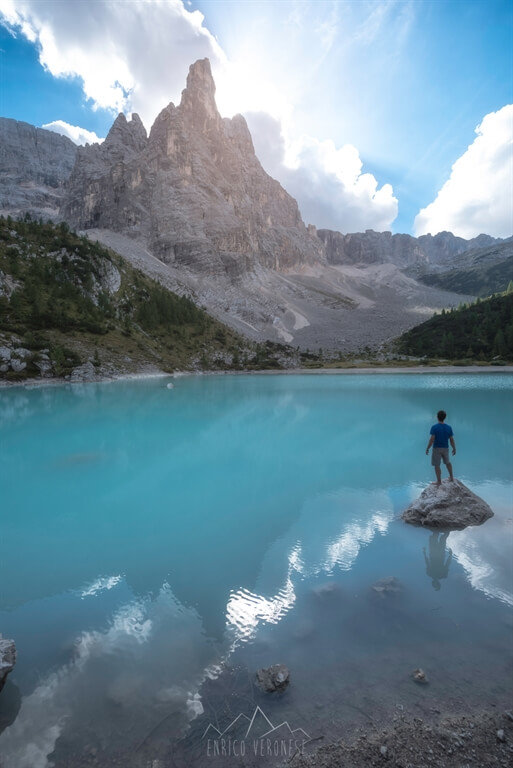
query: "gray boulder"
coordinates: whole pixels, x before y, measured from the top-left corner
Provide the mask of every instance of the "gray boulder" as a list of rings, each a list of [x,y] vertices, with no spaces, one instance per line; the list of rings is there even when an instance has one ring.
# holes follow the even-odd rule
[[[409,523],[434,528],[440,528],[458,530],[471,525],[480,525],[493,515],[493,511],[486,502],[475,494],[459,480],[452,481],[445,479],[439,488],[435,483],[429,485],[422,493],[402,514],[402,519]]]
[[[12,640],[2,638],[0,633],[0,692],[4,686],[7,676],[11,672],[15,665],[16,661],[16,650],[14,641]]]
[[[269,692],[282,691],[287,687],[290,681],[290,673],[288,668],[282,664],[277,664],[267,668],[260,669],[256,674],[258,684],[264,691]]]
[[[18,373],[22,371],[27,367],[27,363],[24,361],[18,359],[12,358],[10,362],[11,367],[14,372]]]
[[[97,377],[96,374],[96,370],[93,363],[91,361],[87,361],[87,362],[81,365],[76,367],[72,370],[70,378],[71,382],[75,383],[80,382],[88,382],[95,381]]]

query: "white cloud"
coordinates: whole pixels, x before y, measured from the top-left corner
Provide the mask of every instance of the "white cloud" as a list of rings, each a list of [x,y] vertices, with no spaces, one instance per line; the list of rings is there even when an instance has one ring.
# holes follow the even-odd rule
[[[43,128],[65,136],[71,139],[76,145],[82,145],[96,143],[101,143],[104,139],[97,136],[95,132],[83,128],[79,126],[72,125],[62,120],[56,120],[41,126]]]
[[[306,135],[295,141],[286,141],[280,123],[267,113],[246,113],[258,157],[269,174],[278,179],[297,200],[303,217],[307,223],[313,223],[319,228],[328,228],[346,232],[354,232],[370,228],[380,231],[389,229],[398,212],[398,202],[389,183],[379,187],[376,179],[371,173],[362,173],[363,165],[357,149],[349,144],[337,148],[332,140],[321,141]]]
[[[417,235],[440,232],[446,230],[465,238],[471,238],[484,232],[497,237],[510,237],[513,233],[513,104],[487,114],[475,130],[477,137],[452,167],[450,178],[439,191],[434,201],[420,211],[415,220],[415,231]]]
[[[337,147],[331,140],[320,141],[307,135],[298,139],[282,126],[295,126],[294,104],[305,86],[301,77],[290,90],[290,81],[277,84],[259,65],[262,50],[244,49],[235,61],[229,61],[213,35],[204,25],[204,16],[198,11],[188,11],[180,0],[141,0],[132,4],[119,0],[99,0],[95,3],[55,2],[51,0],[0,0],[0,10],[4,23],[16,34],[21,33],[37,45],[41,64],[56,77],[80,77],[84,94],[96,108],[139,113],[148,130],[158,112],[172,100],[177,104],[184,86],[189,65],[198,58],[210,57],[218,89],[218,100],[221,114],[248,113],[258,155],[267,171],[280,181],[297,200],[304,218],[317,226],[353,231],[369,228],[388,229],[397,214],[397,201],[389,184],[379,187],[373,175],[363,172],[358,150],[352,145]],[[318,65],[332,49],[338,29],[338,6],[334,6],[315,29],[319,41]],[[98,140],[94,134],[89,136],[83,129],[57,120],[43,126],[69,136],[76,144]]]
[[[0,0],[0,12],[4,22],[15,34],[19,32],[38,45],[40,64],[56,77],[81,77],[85,96],[92,101],[93,108],[106,108],[113,111],[138,112],[148,129],[157,113],[172,100],[178,101],[184,85],[189,65],[198,58],[209,57],[214,68],[224,66],[225,56],[212,34],[203,26],[203,15],[198,11],[188,11],[180,0],[141,0],[132,3],[116,0],[93,2],[53,2],[49,0]]]

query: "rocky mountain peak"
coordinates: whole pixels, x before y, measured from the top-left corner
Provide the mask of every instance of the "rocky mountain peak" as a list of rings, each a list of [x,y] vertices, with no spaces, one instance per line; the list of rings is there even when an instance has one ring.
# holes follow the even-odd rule
[[[147,139],[146,131],[142,122],[138,114],[134,112],[130,121],[127,121],[126,117],[123,113],[119,113],[111,127],[104,142],[104,147],[114,149],[120,145],[125,149],[129,149],[136,153],[140,152],[145,146]]]
[[[206,114],[209,118],[218,118],[219,116],[215,100],[215,85],[211,70],[210,63],[208,58],[204,58],[196,61],[190,66],[185,88],[182,92],[181,107],[186,110],[199,111]]]
[[[134,115],[129,123],[123,114],[117,117],[104,143],[90,148],[81,148],[67,187],[61,214],[75,226],[109,229],[143,239],[153,254],[163,262],[186,267],[193,272],[237,280],[258,267],[285,270],[324,260],[323,246],[319,239],[308,232],[301,218],[296,201],[264,171],[255,154],[252,139],[245,120],[240,114],[231,119],[221,118],[215,102],[215,86],[208,58],[191,64],[179,107],[170,103],[158,115],[147,138],[138,117]]]

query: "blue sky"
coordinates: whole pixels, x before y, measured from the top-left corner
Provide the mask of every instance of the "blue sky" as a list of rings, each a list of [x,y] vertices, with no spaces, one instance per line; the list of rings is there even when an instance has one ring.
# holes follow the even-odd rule
[[[433,202],[451,176],[451,168],[476,138],[475,129],[486,117],[513,102],[513,3],[504,1],[438,2],[385,0],[381,2],[237,2],[218,0],[183,5],[177,0],[141,0],[137,13],[122,3],[88,3],[0,0],[6,26],[0,26],[0,114],[42,126],[58,119],[105,136],[121,103],[127,113],[135,106],[148,128],[157,113],[169,100],[178,101],[189,63],[203,54],[210,56],[218,88],[218,101],[222,114],[245,113],[254,136],[255,146],[264,166],[298,198],[304,217],[348,231],[369,227],[413,233],[415,215]],[[449,223],[465,220],[465,203],[453,198],[468,180],[454,182],[444,207],[455,210]],[[467,156],[465,173],[490,179],[490,194],[482,209],[494,207],[494,175]],[[508,112],[488,128],[488,142],[498,142],[511,120]],[[106,48],[100,34],[109,35],[116,62],[99,61]],[[429,214],[429,226],[444,223],[439,210]],[[108,72],[114,84],[106,93],[100,78]],[[283,141],[283,158],[272,155],[278,141]],[[483,214],[474,224],[478,228],[488,223]],[[509,222],[490,222],[502,232]],[[51,31],[55,45],[49,46],[47,30]],[[114,71],[121,85],[115,94]],[[315,204],[308,196],[316,189]],[[268,114],[277,124],[262,119]],[[140,41],[141,52],[132,52]]]

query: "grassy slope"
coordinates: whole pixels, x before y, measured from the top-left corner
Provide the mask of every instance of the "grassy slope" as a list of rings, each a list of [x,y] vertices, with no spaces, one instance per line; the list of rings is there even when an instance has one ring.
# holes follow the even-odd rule
[[[270,345],[253,345],[197,307],[190,299],[173,294],[131,266],[116,253],[73,232],[64,224],[57,225],[30,220],[16,220],[0,217],[0,345],[21,346],[31,351],[23,372],[0,372],[0,377],[17,380],[39,375],[38,361],[47,353],[52,365],[50,375],[65,376],[78,364],[91,359],[99,373],[139,371],[150,366],[169,371],[177,369],[278,366]],[[114,283],[118,274],[122,280],[117,291],[109,292],[109,274]]]
[[[490,360],[496,357],[509,362],[513,361],[513,292],[507,292],[472,304],[438,314],[402,335],[398,341],[398,350],[404,354],[454,360]]]

